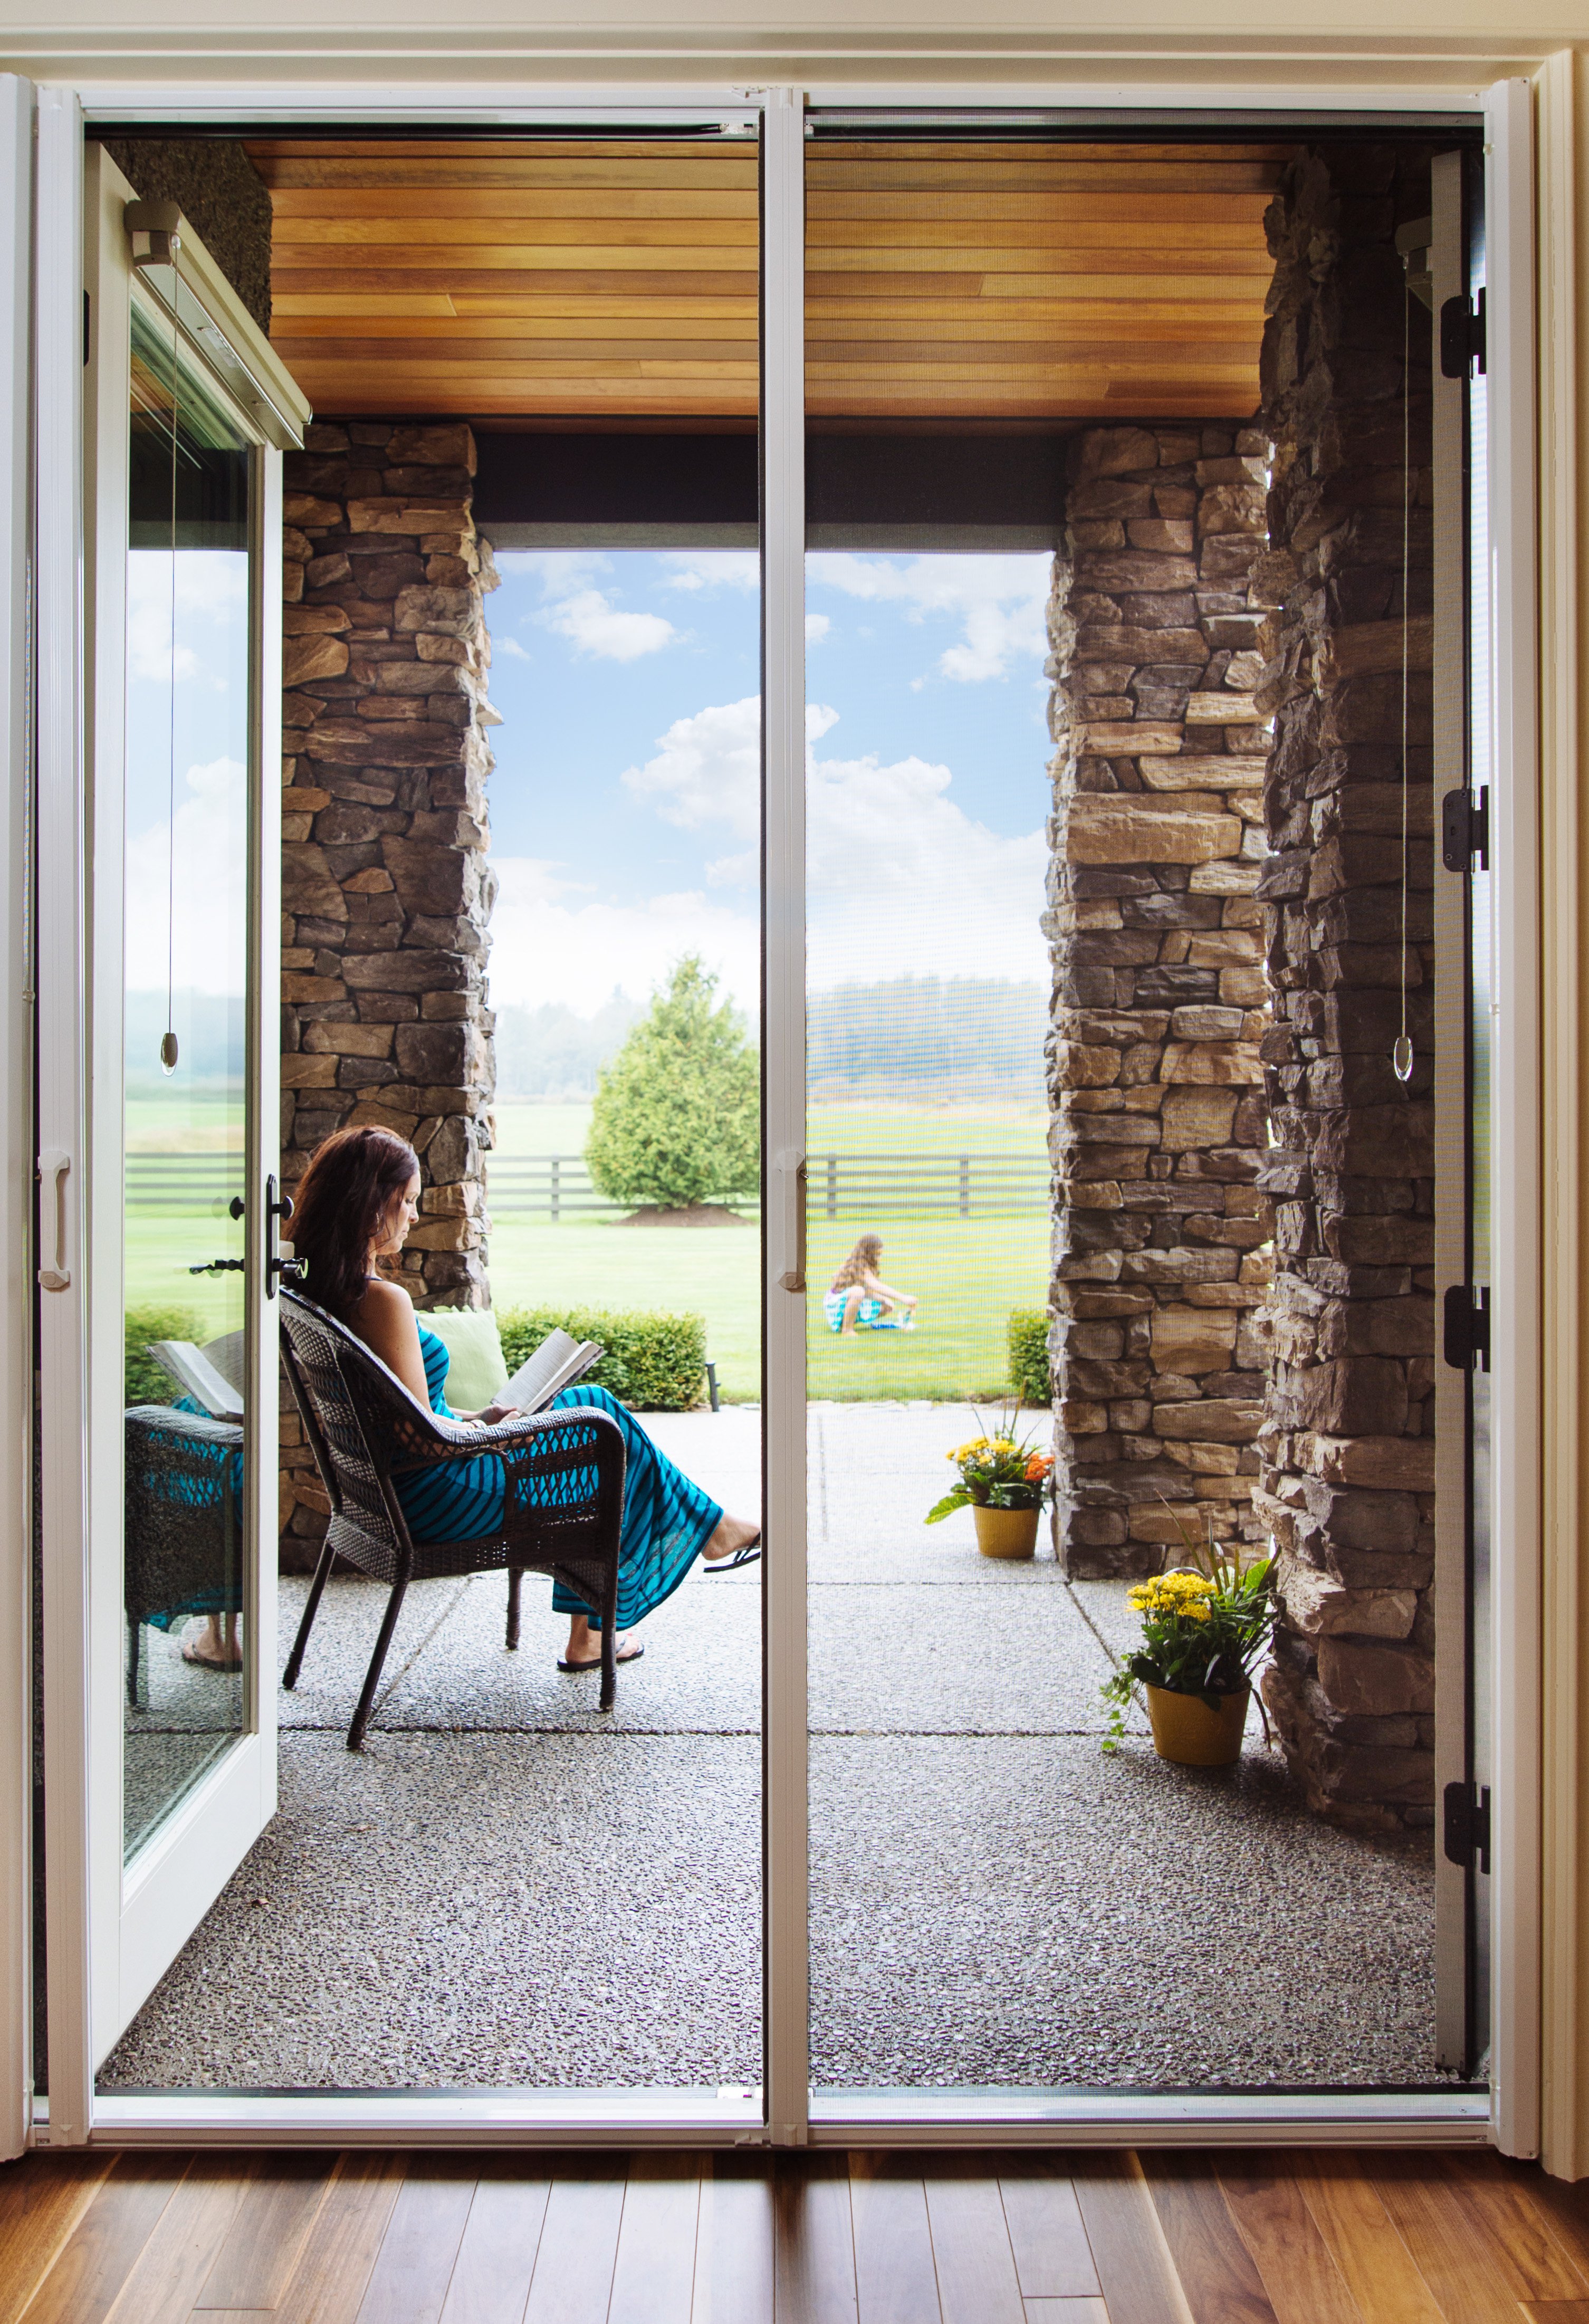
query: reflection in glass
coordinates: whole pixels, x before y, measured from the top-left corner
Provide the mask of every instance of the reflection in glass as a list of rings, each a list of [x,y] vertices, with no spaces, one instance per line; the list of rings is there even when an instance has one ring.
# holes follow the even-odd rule
[[[130,429],[125,937],[125,1436],[124,1852],[130,1858],[245,1725],[241,1633],[245,1544],[243,1489],[247,756],[249,609],[248,521],[249,453],[245,438],[184,359],[174,371],[170,330],[134,305]]]

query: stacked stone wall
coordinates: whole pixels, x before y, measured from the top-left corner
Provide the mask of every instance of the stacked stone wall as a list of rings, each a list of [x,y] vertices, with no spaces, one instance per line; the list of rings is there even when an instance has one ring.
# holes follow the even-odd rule
[[[1278,1021],[1263,1042],[1275,1142],[1263,1178],[1276,1203],[1275,1341],[1256,1507],[1279,1545],[1282,1621],[1264,1692],[1312,1805],[1339,1820],[1378,1828],[1430,1822],[1433,1811],[1434,1605],[1433,1005],[1429,316],[1407,296],[1394,232],[1429,210],[1428,160],[1397,148],[1306,152],[1289,169],[1268,220],[1277,268],[1263,350],[1264,420],[1276,445],[1269,512],[1279,608],[1267,622],[1258,702],[1277,718],[1265,803],[1270,853],[1261,883]],[[1400,1020],[1402,826],[1400,735],[1404,609],[1411,650],[1408,968],[1414,1069],[1405,1086],[1391,1065]],[[1411,397],[1411,585],[1405,610],[1401,585],[1404,399]],[[1403,373],[1403,332],[1410,312],[1410,368]]]
[[[1049,1054],[1056,1199],[1049,1345],[1057,1406],[1057,1546],[1068,1572],[1090,1576],[1153,1572],[1180,1541],[1176,1519],[1248,1535],[1263,1403],[1270,1217],[1256,1179],[1267,1130],[1259,1045],[1270,1024],[1256,886],[1263,856],[1262,787],[1270,730],[1256,703],[1268,439],[1250,429],[1165,426],[1085,429],[1070,445],[1067,542],[1057,560],[1050,611],[1054,810],[1047,929],[1054,952],[1054,1007]]]
[[[482,600],[496,578],[471,513],[476,447],[467,427],[351,423],[311,427],[304,453],[288,456],[285,474],[282,1174],[290,1194],[315,1147],[334,1129],[360,1122],[387,1125],[415,1145],[422,1170],[420,1213],[402,1260],[401,1277],[420,1306],[486,1305],[484,1157],[490,1144],[494,1065],[485,975],[494,875],[486,865],[490,652]],[[323,1535],[327,1504],[294,1415],[282,1413],[283,1536],[307,1548]]]

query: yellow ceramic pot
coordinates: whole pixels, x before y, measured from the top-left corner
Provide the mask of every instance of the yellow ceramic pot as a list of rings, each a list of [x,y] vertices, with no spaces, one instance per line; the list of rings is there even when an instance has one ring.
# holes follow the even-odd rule
[[[1037,1508],[1009,1509],[973,1505],[978,1549],[986,1557],[1009,1560],[1030,1559],[1034,1556],[1040,1510]]]
[[[1233,1765],[1239,1759],[1250,1692],[1247,1687],[1221,1698],[1219,1711],[1211,1711],[1199,1697],[1148,1685],[1145,1690],[1156,1752],[1168,1761],[1183,1766],[1218,1766]]]

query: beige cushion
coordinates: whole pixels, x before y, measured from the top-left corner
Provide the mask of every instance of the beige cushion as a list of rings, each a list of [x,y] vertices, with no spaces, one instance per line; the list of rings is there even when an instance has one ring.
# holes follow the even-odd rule
[[[494,1314],[489,1310],[420,1310],[417,1317],[421,1327],[435,1332],[448,1347],[450,1360],[443,1393],[448,1405],[455,1411],[475,1412],[487,1406],[507,1385],[508,1376]]]

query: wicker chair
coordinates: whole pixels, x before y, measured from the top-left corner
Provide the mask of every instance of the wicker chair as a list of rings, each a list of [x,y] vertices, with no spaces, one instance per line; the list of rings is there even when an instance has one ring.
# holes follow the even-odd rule
[[[525,1570],[548,1572],[602,1617],[600,1708],[610,1710],[615,1696],[614,1631],[624,1477],[624,1434],[610,1414],[587,1407],[559,1409],[482,1427],[448,1421],[424,1406],[356,1336],[310,1301],[283,1286],[281,1294],[283,1359],[308,1439],[331,1504],[330,1524],[282,1683],[293,1688],[328,1576],[337,1555],[390,1586],[390,1597],[346,1742],[359,1749],[407,1587],[411,1581],[507,1569],[507,1648],[518,1646],[520,1579]],[[452,1543],[414,1543],[394,1489],[393,1473],[476,1460],[494,1453],[506,1471],[501,1533]]]
[[[125,1519],[124,1581],[127,1640],[126,1687],[128,1705],[137,1708],[142,1697],[142,1628],[155,1616],[175,1617],[199,1610],[237,1613],[243,1605],[243,1525],[234,1479],[245,1434],[240,1424],[161,1406],[134,1406],[125,1411]]]

